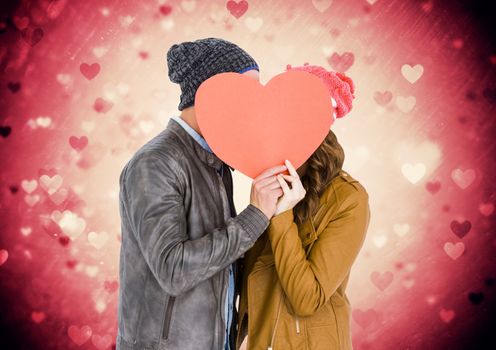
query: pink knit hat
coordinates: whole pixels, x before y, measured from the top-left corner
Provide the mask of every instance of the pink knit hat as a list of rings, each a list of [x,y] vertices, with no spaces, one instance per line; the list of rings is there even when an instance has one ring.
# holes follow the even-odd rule
[[[351,110],[354,97],[355,86],[351,78],[347,77],[344,73],[329,71],[320,66],[310,65],[306,62],[303,66],[293,67],[289,64],[287,65],[286,70],[291,70],[289,69],[305,71],[313,74],[322,79],[322,80],[328,88],[331,98],[332,104],[335,109],[334,115],[334,119],[343,117]]]

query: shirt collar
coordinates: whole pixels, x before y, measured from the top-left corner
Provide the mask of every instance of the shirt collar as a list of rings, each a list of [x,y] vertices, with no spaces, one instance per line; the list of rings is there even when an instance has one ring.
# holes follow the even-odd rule
[[[166,129],[169,129],[178,135],[182,141],[186,146],[194,151],[201,161],[214,168],[218,171],[222,171],[223,166],[224,162],[214,153],[210,152],[206,149],[197,141],[194,138],[180,122],[177,118],[171,117],[168,122]],[[233,172],[234,168],[226,164]],[[180,117],[180,119],[184,122]]]
[[[179,123],[198,143],[206,150],[211,153],[213,153],[213,152],[209,146],[204,138],[195,130],[188,124],[179,116],[172,116],[172,120],[173,119]]]

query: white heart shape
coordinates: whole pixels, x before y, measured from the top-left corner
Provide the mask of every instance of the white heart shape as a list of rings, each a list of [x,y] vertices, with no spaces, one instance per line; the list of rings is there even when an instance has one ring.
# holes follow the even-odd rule
[[[186,12],[191,12],[195,10],[196,6],[196,1],[192,0],[185,0],[181,2],[181,8]]]
[[[452,171],[451,176],[452,180],[462,189],[466,189],[467,187],[471,185],[474,180],[476,175],[474,170],[472,169],[468,169],[464,171],[458,168]]]
[[[50,194],[51,194],[55,193],[61,186],[63,181],[62,175],[61,177],[58,173],[52,177],[49,176],[45,174],[40,177],[40,184],[43,189]]]
[[[79,217],[77,214],[72,212],[68,210],[65,210],[62,215],[62,217],[58,223],[63,232],[72,240],[77,239],[83,232],[86,226],[86,223],[84,219]]]
[[[448,256],[454,260],[458,259],[463,253],[465,250],[465,246],[463,242],[458,242],[455,244],[451,242],[446,242],[443,247],[445,252]]]
[[[88,240],[92,246],[96,248],[97,249],[101,249],[105,244],[108,240],[109,236],[106,232],[99,232],[101,233],[94,232],[90,232],[88,235]]]
[[[397,106],[402,112],[407,113],[411,111],[414,107],[416,103],[416,98],[413,96],[406,96],[408,97],[402,96],[397,96],[395,101]]]
[[[37,188],[38,184],[36,180],[34,179],[30,180],[23,180],[21,183],[21,187],[28,193],[32,193]]]
[[[256,32],[260,29],[263,24],[263,19],[260,17],[247,17],[244,22],[247,28],[252,32]]]
[[[394,231],[397,235],[402,237],[408,233],[410,229],[410,225],[407,223],[403,223],[405,224],[394,224],[393,229]]]
[[[385,235],[376,235],[375,237],[374,235],[373,241],[376,247],[381,248],[387,243],[387,236]]]
[[[405,79],[409,81],[409,82],[413,84],[414,83],[423,75],[424,69],[422,65],[418,64],[414,66],[413,67],[407,64],[404,64],[401,68],[401,72]]]
[[[332,2],[332,0],[312,0],[312,3],[315,8],[320,12],[324,12],[331,6]]]
[[[425,175],[426,169],[425,165],[421,163],[412,164],[408,163],[407,163],[402,166],[402,172],[405,178],[413,184],[417,183],[421,178]]]

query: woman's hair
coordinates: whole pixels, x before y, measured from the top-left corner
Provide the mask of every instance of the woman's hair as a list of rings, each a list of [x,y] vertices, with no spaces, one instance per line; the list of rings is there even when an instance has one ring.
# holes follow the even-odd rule
[[[319,204],[320,197],[332,179],[337,176],[341,169],[345,158],[344,150],[339,143],[336,136],[332,130],[330,130],[324,140],[317,149],[306,162],[307,166],[305,173],[300,179],[306,191],[306,195],[294,208],[294,215],[295,221],[298,225],[303,223],[313,215]]]

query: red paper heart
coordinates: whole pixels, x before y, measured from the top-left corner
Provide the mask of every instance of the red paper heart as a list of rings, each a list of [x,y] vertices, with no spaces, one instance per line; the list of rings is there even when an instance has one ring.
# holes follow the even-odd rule
[[[323,141],[333,122],[333,109],[328,89],[319,77],[307,72],[293,70],[276,75],[264,87],[255,79],[238,73],[228,72],[217,74],[204,81],[198,88],[195,98],[195,110],[198,124],[203,136],[215,154],[226,163],[249,177],[254,178],[268,168],[282,164],[286,158],[297,168],[307,160]]]

